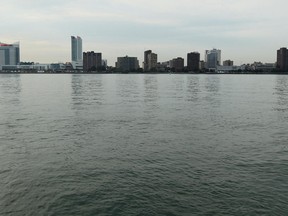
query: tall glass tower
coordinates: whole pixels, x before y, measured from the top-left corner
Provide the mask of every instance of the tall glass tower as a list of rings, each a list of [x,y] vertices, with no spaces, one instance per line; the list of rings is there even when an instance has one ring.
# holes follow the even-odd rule
[[[211,50],[206,50],[205,52],[205,56],[206,68],[209,69],[215,69],[220,65],[221,61],[221,50],[215,49]]]
[[[82,41],[81,37],[77,36],[78,37],[72,36],[71,37],[71,58],[72,62],[82,62],[83,58],[82,49]]]

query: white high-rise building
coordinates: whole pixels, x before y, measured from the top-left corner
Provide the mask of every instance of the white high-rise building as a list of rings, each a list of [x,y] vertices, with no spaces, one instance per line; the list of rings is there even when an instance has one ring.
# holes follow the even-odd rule
[[[215,69],[220,65],[221,61],[221,50],[214,49],[212,50],[206,50],[205,52],[205,56],[206,68],[209,69]]]
[[[0,41],[0,65],[18,65],[20,62],[20,52],[19,43],[10,44],[2,43]]]
[[[82,44],[82,38],[78,36],[77,37],[73,36],[71,36],[71,57],[72,65],[74,69],[82,69],[83,67],[83,61]]]

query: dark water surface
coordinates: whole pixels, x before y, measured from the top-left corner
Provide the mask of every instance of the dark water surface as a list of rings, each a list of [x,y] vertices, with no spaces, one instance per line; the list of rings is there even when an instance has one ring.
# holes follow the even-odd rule
[[[18,75],[0,74],[0,215],[22,216],[39,215],[175,215],[288,215],[288,76],[264,75],[143,75]]]

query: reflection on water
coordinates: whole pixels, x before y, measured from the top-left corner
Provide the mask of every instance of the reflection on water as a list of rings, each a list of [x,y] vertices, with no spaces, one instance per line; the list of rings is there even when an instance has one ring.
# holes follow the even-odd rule
[[[183,101],[183,93],[185,86],[185,77],[183,76],[171,75],[169,80],[167,80],[168,89],[167,94],[169,94],[168,97],[172,97],[170,98],[174,101],[179,101],[177,102]]]
[[[213,75],[205,77],[205,97],[204,97],[207,102],[211,104],[211,106],[215,107],[219,107],[221,102],[221,97],[219,97],[220,83],[220,77],[216,75]]]
[[[279,76],[278,78],[277,76],[276,82],[275,93],[278,97],[277,98],[278,105],[277,107],[278,111],[288,111],[288,77],[286,76]]]
[[[209,92],[214,93],[214,94],[218,92],[219,92],[220,88],[220,76],[216,75],[213,75],[205,77],[205,87],[208,93]]]
[[[14,148],[22,152],[22,148],[18,145],[19,143],[13,142],[13,140],[16,140],[17,138],[21,138],[22,130],[18,127],[19,125],[24,127],[25,125],[24,123],[27,118],[25,115],[10,115],[11,112],[16,113],[22,113],[23,107],[21,100],[22,84],[20,75],[5,74],[1,74],[0,77],[0,136],[0,142],[12,141],[12,142],[10,146],[6,146],[0,145],[0,157],[6,158],[8,156],[4,154],[5,151],[9,151]]]
[[[119,74],[95,75],[26,75],[0,75],[0,187],[0,215],[20,216],[27,215],[187,215],[286,215],[288,211],[287,126],[288,76],[212,75]]]
[[[10,104],[15,106],[19,105],[20,101],[19,99],[22,87],[21,78],[19,74],[14,75],[10,74],[1,74],[0,77],[1,78],[0,83],[0,102],[2,106],[0,108],[4,109],[3,105],[4,107],[7,103],[8,108]]]
[[[288,148],[286,143],[287,141],[287,133],[288,111],[288,76],[277,76],[276,81],[276,85],[274,89],[273,96],[275,99],[273,105],[273,110],[271,110],[277,114],[277,122],[271,122],[270,126],[273,132],[270,137],[273,137],[273,141],[271,144],[275,146],[276,149],[277,147],[278,152],[283,152],[287,154],[288,152]],[[281,158],[283,157],[278,157],[279,160],[283,159],[285,160],[287,159]]]
[[[94,107],[103,103],[104,91],[103,87],[102,78],[101,76],[98,76],[96,80],[93,75],[72,75],[71,83],[72,91],[72,96],[71,94],[73,106],[76,110],[87,109]]]
[[[198,76],[188,76],[187,79],[187,87],[186,85],[187,90],[186,94],[187,96],[187,100],[193,102],[197,102],[199,99],[199,94],[201,93],[200,84],[200,77]]]
[[[158,89],[158,76],[148,75],[144,77],[144,101],[146,105],[149,105],[154,106],[155,109],[157,106],[157,102],[159,98]]]
[[[71,77],[71,82],[72,92],[72,96],[75,95],[79,95],[77,94],[81,95],[83,91],[82,92],[83,85],[86,85],[83,83],[83,79],[84,77],[80,75],[74,75],[74,73]]]

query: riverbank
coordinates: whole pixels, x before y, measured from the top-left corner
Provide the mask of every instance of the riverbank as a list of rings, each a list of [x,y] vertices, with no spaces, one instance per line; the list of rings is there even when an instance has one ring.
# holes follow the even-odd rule
[[[253,71],[229,72],[203,72],[93,72],[73,71],[44,71],[46,72],[40,71],[41,72],[35,71],[0,71],[0,74],[200,74],[198,75],[205,74],[215,74],[219,75],[232,74],[245,75],[249,74],[254,75],[288,75],[288,72],[257,72]]]

